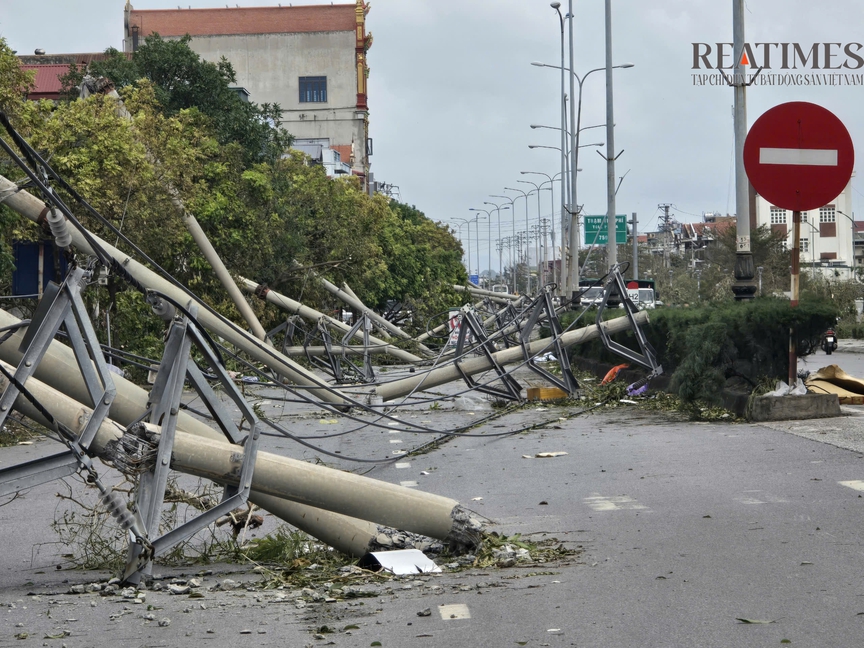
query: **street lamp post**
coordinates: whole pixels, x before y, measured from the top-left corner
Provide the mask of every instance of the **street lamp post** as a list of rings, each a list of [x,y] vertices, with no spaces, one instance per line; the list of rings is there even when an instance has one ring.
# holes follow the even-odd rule
[[[531,295],[530,265],[530,261],[528,237],[530,232],[529,218],[528,197],[532,192],[526,192],[520,189],[506,187],[503,189],[518,192],[525,198],[525,211],[526,233],[526,245],[525,249],[526,269],[526,294]],[[538,194],[538,220],[539,218],[539,192]]]
[[[542,218],[540,202],[540,192],[544,183],[537,184],[531,181],[523,180],[518,180],[516,182],[530,184],[535,187],[537,197],[538,235],[536,239],[539,246],[535,247],[538,267],[538,289],[546,284],[547,255],[546,252],[547,248],[545,232],[542,223]],[[547,181],[551,184],[548,189],[552,193],[551,180]],[[554,224],[554,207],[553,205],[552,221]]]
[[[478,282],[478,286],[480,283],[480,263],[479,240],[479,220],[486,218],[478,214],[477,216],[469,221],[469,238],[470,236],[470,222],[475,222],[475,238],[477,239],[476,243],[477,259],[478,268],[477,270]],[[470,246],[470,237],[469,239],[469,248]]]
[[[501,222],[500,209],[509,209],[509,206],[499,206],[498,204],[487,201],[484,201],[483,204],[489,205],[494,207],[497,215],[498,229],[498,240],[503,241],[501,233]],[[503,243],[498,249],[499,253],[499,264],[498,275],[503,277],[502,262]]]
[[[578,144],[581,116],[582,91],[584,82],[591,73],[607,69],[607,78],[609,66],[590,70],[580,77],[573,70],[573,65],[571,59],[571,96],[573,92],[573,81],[578,82],[577,109],[577,114],[574,120],[574,106],[572,102],[570,111],[571,121],[570,133],[571,139],[571,154],[573,161],[570,166],[571,175],[570,184],[571,204],[570,253],[571,257],[578,245],[578,209],[576,183],[576,170],[578,166]],[[579,277],[578,254],[575,263],[568,263],[568,270],[567,285],[570,290],[578,289]],[[609,140],[608,134],[614,127],[611,110],[610,92],[608,83],[607,92],[607,145]],[[610,67],[611,69],[635,67],[633,62]],[[532,65],[539,67],[559,68],[555,66],[533,61]],[[614,233],[614,214],[611,219],[610,231]],[[614,158],[614,153],[606,156],[608,165],[608,158]],[[614,177],[614,163],[611,168]],[[607,49],[611,47],[611,43],[607,43]]]
[[[471,270],[470,243],[470,220],[458,218],[454,218],[453,221],[461,221],[461,224],[458,225],[460,242],[461,242],[461,228],[463,224],[467,225],[468,239],[468,244],[466,258],[467,262],[466,269],[468,273],[470,279]]]
[[[553,266],[552,273],[552,281],[557,283],[555,263],[555,245],[556,239],[555,235],[554,184],[554,177],[542,172],[526,171],[519,172],[524,175],[527,174],[542,175],[546,177],[550,187],[551,205],[552,209],[550,218],[551,222],[551,238]],[[548,251],[544,258],[544,266],[543,275],[545,284],[545,278],[548,267]],[[538,206],[539,204],[539,191],[538,193]],[[546,183],[541,183],[538,187]],[[539,214],[539,206],[538,208],[538,216]],[[544,246],[545,244],[545,236],[544,238]]]
[[[491,255],[492,247],[491,222],[491,211],[489,210],[474,208],[469,208],[469,211],[478,212],[482,212],[486,214],[487,218],[488,247],[489,250],[488,261],[490,269],[492,264],[492,253]],[[479,259],[478,261],[478,267],[480,264]],[[479,252],[478,255],[479,258]]]
[[[565,136],[566,130],[566,116],[567,112],[565,86],[565,50],[564,17],[561,13],[560,8],[560,2],[550,2],[550,6],[555,10],[558,15],[560,24],[560,30],[561,90],[561,195],[562,243],[561,248],[562,252],[561,256],[562,280],[565,269],[564,241],[563,240],[565,230],[564,225],[564,220],[567,202],[564,189],[567,163],[566,142]],[[563,296],[563,281],[558,285],[559,295]]]
[[[504,199],[509,201],[512,215],[512,230],[514,237],[516,233],[515,208],[515,203],[514,199],[508,196],[504,195],[490,195],[490,197],[494,197]],[[513,293],[515,294],[517,290],[516,274],[516,270],[514,266],[513,271]],[[512,262],[512,253],[511,255],[511,264]],[[511,253],[512,251],[512,245],[511,247]]]

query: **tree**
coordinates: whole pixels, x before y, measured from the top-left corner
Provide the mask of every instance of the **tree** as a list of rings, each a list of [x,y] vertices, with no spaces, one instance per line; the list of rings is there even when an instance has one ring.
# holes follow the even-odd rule
[[[68,96],[77,97],[77,87],[85,74],[108,77],[118,88],[136,85],[142,78],[152,82],[156,98],[164,114],[170,116],[192,108],[200,111],[211,123],[220,144],[236,143],[242,146],[248,163],[277,159],[290,144],[291,137],[278,126],[281,119],[281,108],[276,104],[257,104],[245,101],[229,86],[237,81],[233,66],[224,57],[216,64],[201,59],[189,46],[191,38],[188,34],[179,40],[164,40],[157,34],[151,34],[130,58],[113,48],[106,50],[106,60],[91,63],[89,69],[73,65],[63,78],[64,88]]]

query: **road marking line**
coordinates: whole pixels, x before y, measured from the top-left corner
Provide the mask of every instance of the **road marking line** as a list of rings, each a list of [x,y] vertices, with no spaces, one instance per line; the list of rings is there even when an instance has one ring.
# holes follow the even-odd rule
[[[838,166],[838,150],[824,149],[769,148],[760,148],[759,163],[767,165],[791,165],[814,166]]]
[[[858,491],[864,491],[864,481],[860,480],[853,480],[849,481],[842,481],[838,482],[839,484]]]
[[[400,434],[401,432],[401,430],[389,430],[388,433],[393,434]]]
[[[446,621],[457,619],[470,619],[471,615],[468,606],[464,604],[451,604],[447,605],[439,605],[438,609],[442,619]]]
[[[760,490],[749,490],[743,492],[748,493],[760,494],[759,496],[753,495],[754,496],[746,495],[735,498],[735,501],[748,505],[758,505],[768,503],[785,503],[788,501]]]
[[[419,482],[415,481],[401,481],[400,484],[401,486],[409,488],[417,487]]]
[[[608,497],[595,494],[582,500],[595,511],[630,510],[647,510],[648,507],[639,503],[634,499],[628,496],[614,496]]]
[[[402,440],[398,439],[392,439],[388,442],[391,444],[401,444],[402,442]]]
[[[401,463],[396,463],[394,464],[396,469],[407,469],[411,467],[411,463],[407,462],[399,462]]]

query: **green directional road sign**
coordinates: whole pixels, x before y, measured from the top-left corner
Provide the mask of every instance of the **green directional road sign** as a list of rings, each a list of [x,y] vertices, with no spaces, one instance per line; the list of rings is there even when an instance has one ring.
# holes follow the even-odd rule
[[[606,245],[608,241],[607,215],[587,215],[583,217],[585,236],[585,245]],[[626,221],[626,215],[622,214],[615,217],[616,225],[616,244],[625,244],[627,240]]]

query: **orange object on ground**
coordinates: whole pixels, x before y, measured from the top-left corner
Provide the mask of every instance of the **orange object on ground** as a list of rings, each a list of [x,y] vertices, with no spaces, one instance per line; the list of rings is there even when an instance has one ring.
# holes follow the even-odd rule
[[[620,372],[620,371],[624,369],[629,368],[629,364],[625,364],[617,365],[611,368],[605,376],[601,382],[601,385],[605,385],[615,380]]]

